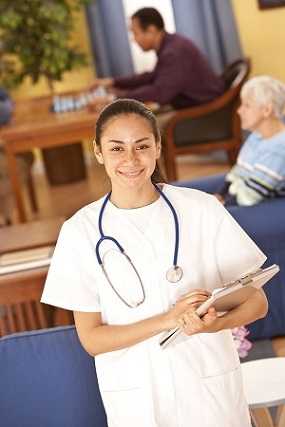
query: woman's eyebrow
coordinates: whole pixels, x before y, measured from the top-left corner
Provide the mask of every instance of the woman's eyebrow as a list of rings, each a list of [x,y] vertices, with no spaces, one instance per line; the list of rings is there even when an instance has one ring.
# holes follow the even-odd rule
[[[123,144],[127,143],[127,142],[119,140],[113,139],[111,139],[106,142],[113,143],[117,143],[121,144],[119,143]],[[145,137],[141,138],[137,140],[133,141],[133,143],[138,143],[149,140],[149,137]]]

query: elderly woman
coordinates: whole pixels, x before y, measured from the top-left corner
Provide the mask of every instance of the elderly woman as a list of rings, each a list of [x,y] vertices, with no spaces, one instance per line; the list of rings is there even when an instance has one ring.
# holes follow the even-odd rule
[[[245,142],[239,154],[237,162],[227,175],[225,185],[216,196],[226,205],[238,204],[248,206],[256,204],[267,198],[285,195],[285,126],[281,119],[285,104],[285,85],[281,82],[268,76],[260,76],[250,79],[243,87],[241,93],[241,105],[238,111],[241,119],[242,128],[252,132]]]

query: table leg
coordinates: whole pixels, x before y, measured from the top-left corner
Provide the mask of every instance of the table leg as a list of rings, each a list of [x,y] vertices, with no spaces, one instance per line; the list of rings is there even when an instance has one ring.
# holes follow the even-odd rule
[[[276,427],[284,427],[285,425],[285,405],[280,405],[277,410],[276,421]]]
[[[250,410],[251,416],[253,423],[254,427],[274,427],[273,421],[269,411],[267,408],[259,408],[255,409],[252,409]]]
[[[26,222],[27,220],[24,208],[24,205],[21,190],[21,186],[18,171],[16,157],[14,153],[9,150],[9,149],[6,144],[4,147],[5,147],[7,158],[7,163],[9,176],[14,197],[15,197],[17,212],[18,212],[18,216],[19,222]]]

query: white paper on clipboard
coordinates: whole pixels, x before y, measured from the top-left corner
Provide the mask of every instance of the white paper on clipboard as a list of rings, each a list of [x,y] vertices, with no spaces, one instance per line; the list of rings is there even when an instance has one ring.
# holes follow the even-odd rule
[[[264,269],[259,269],[225,285],[223,287],[215,289],[212,294],[204,303],[200,305],[196,311],[197,314],[201,317],[207,312],[210,307],[215,307],[217,312],[226,312],[238,306],[243,303],[255,293],[259,289],[265,285],[274,275],[278,273],[280,269],[278,265],[274,264]],[[176,328],[168,332],[160,339],[160,345],[163,349],[178,336],[182,332],[180,328]]]

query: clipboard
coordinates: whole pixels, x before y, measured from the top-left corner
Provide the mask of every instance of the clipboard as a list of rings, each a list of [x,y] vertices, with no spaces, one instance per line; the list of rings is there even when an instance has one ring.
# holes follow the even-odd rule
[[[261,268],[238,279],[225,284],[223,287],[215,289],[209,298],[197,308],[196,313],[200,318],[207,312],[210,307],[214,307],[217,312],[226,312],[235,308],[246,301],[248,299],[259,289],[263,287],[274,275],[278,273],[280,269],[278,265],[274,264],[262,270]],[[178,336],[183,331],[178,327],[167,332],[161,339],[159,343],[162,349],[164,348]]]

